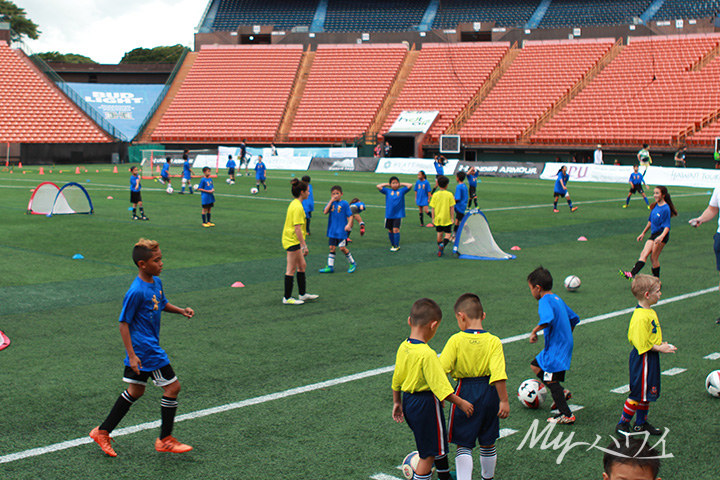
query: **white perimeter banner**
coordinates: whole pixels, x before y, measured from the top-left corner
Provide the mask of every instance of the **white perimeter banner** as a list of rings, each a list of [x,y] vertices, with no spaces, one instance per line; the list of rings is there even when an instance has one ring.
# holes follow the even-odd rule
[[[404,110],[395,121],[387,133],[427,133],[439,113],[437,110],[429,111],[414,111]]]
[[[200,154],[202,155],[197,155],[195,159],[192,163],[192,168],[197,170],[192,173],[195,175],[201,174],[201,170],[206,166],[214,170],[218,165],[218,155],[214,154],[215,155]]]
[[[645,184],[650,185],[681,186],[703,188],[715,188],[720,186],[720,170],[650,166],[644,176]],[[633,171],[633,166],[623,166],[567,163],[546,163],[540,178],[546,180],[555,180],[559,169],[564,165],[568,167],[568,172],[572,181],[585,182],[628,183],[630,175]],[[645,172],[644,167],[640,167],[639,173]]]
[[[263,162],[268,170],[308,170],[312,156],[281,156],[263,155]],[[226,168],[228,155],[232,155],[235,160],[239,152],[239,147],[226,147],[220,146],[218,149],[218,157],[220,160],[219,168]],[[249,168],[253,170],[257,162],[257,155],[250,155]],[[236,164],[240,163],[236,159]],[[239,169],[239,164],[235,167]],[[270,149],[266,149],[269,153]],[[214,162],[212,166],[214,169]]]
[[[427,176],[435,175],[434,160],[430,159],[412,158],[381,158],[378,163],[375,173],[416,174],[421,170],[425,171]],[[449,177],[453,175],[460,160],[449,160],[443,168],[445,175]]]

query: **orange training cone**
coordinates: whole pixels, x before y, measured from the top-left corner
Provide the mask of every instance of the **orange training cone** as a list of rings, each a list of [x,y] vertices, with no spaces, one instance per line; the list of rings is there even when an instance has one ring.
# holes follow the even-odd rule
[[[39,170],[39,175],[44,175],[44,168],[41,166]]]
[[[113,174],[114,173],[118,173],[118,171],[117,166],[114,166]]]
[[[76,166],[75,174],[79,174],[81,173],[80,170],[79,165],[77,168]]]
[[[23,168],[22,166],[22,162],[18,162],[18,168]]]

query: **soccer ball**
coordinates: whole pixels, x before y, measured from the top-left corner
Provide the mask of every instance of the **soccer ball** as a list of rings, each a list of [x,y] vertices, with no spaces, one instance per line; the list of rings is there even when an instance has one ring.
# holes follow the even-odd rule
[[[168,194],[172,194],[174,191],[174,189],[170,186],[168,186],[166,190],[166,191]]]
[[[414,473],[419,461],[419,455],[417,451],[413,451],[406,456],[403,461],[401,465],[401,470],[404,477],[408,480],[412,480]]]
[[[229,184],[231,184],[232,180],[233,179],[229,178],[227,180],[226,178],[226,183]]]
[[[194,186],[193,184],[193,189],[196,190],[200,189],[199,188],[199,184],[195,184]]]
[[[547,391],[544,384],[535,379],[529,379],[522,382],[518,389],[518,400],[526,407],[532,409],[536,409],[540,407],[545,400]]]
[[[709,374],[706,378],[705,384],[707,392],[712,396],[720,398],[720,370],[715,370]]]
[[[258,193],[258,189],[254,187],[250,189],[250,193],[254,195]]]
[[[578,276],[573,275],[569,275],[564,281],[564,285],[567,290],[571,292],[577,291],[581,285],[581,281]]]

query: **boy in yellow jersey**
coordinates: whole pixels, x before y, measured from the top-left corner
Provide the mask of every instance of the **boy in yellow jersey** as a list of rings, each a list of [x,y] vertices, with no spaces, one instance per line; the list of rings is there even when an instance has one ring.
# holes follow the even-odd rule
[[[454,195],[447,190],[449,183],[449,179],[441,174],[436,181],[439,190],[432,197],[429,205],[432,209],[432,220],[436,228],[438,248],[438,257],[442,257],[445,246],[449,243],[452,233],[452,226],[455,213],[454,207],[456,202]]]
[[[651,435],[659,435],[663,432],[646,421],[650,402],[656,401],[660,394],[660,376],[659,353],[672,353],[676,352],[676,347],[662,340],[662,332],[656,312],[650,307],[659,301],[661,294],[661,283],[658,277],[640,274],[633,278],[631,289],[638,302],[637,306],[631,318],[628,331],[628,339],[633,347],[629,356],[630,390],[628,398],[624,405],[621,418],[615,429],[618,434],[626,435],[631,431],[630,422],[633,416],[637,414],[635,424],[633,428],[633,432],[647,432]]]
[[[482,325],[485,315],[479,296],[471,293],[460,295],[454,306],[454,312],[461,332],[455,334],[448,341],[441,354],[440,359],[443,369],[458,381],[455,394],[471,402],[476,412],[469,418],[459,413],[453,405],[451,409],[449,431],[449,442],[457,445],[456,462],[457,480],[471,480],[473,468],[472,450],[478,441],[480,448],[480,458],[482,478],[488,480],[493,479],[497,460],[495,442],[499,436],[499,418],[507,418],[509,414],[509,404],[506,383],[505,359],[500,339],[484,330]]]
[[[392,381],[393,401],[392,417],[398,423],[406,419],[409,427],[413,431],[420,459],[413,475],[413,480],[430,480],[433,463],[435,463],[439,480],[450,480],[449,466],[447,458],[448,443],[443,410],[441,401],[447,400],[457,406],[469,417],[473,415],[473,404],[455,395],[435,351],[426,344],[433,338],[442,319],[442,312],[437,303],[427,298],[422,298],[413,304],[408,322],[411,329],[410,336],[398,348]]]

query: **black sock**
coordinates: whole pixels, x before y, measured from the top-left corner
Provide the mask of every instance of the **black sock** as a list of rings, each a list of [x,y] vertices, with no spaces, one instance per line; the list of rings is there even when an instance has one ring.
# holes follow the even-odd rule
[[[178,404],[177,399],[163,396],[161,400],[161,424],[160,439],[163,439],[172,434],[173,426]]]
[[[451,479],[450,472],[449,463],[446,454],[441,457],[435,457],[434,464],[438,474],[438,480],[447,480]]]
[[[211,212],[208,212],[207,215],[207,219],[208,223],[211,223]]]
[[[297,279],[299,295],[301,296],[305,294],[306,292],[306,277],[305,272],[300,272],[298,271],[296,275],[297,275]]]
[[[206,214],[202,214],[202,222],[203,224],[207,223],[207,216]]]
[[[306,231],[309,235],[310,231],[310,228],[311,218],[307,217],[306,218]]]
[[[644,266],[645,264],[645,262],[638,260],[635,265],[632,269],[631,272],[632,276],[633,276],[637,275]]]
[[[291,275],[285,275],[285,289],[284,298],[289,299],[292,295],[294,281],[294,277]]]
[[[135,401],[136,399],[131,396],[126,390],[121,394],[112,408],[108,416],[105,420],[99,427],[100,430],[104,430],[110,432],[116,427],[128,411]]]
[[[447,244],[449,243],[449,239],[445,238],[444,238],[442,242],[443,246],[443,247],[448,245]]]
[[[140,207],[140,214],[141,216],[145,216],[144,212],[144,208],[142,207]]]
[[[659,278],[660,274],[660,267],[652,267],[652,275]]]
[[[420,223],[422,227],[424,224],[424,216],[422,212],[420,214],[419,212]]]
[[[133,216],[137,216],[137,210],[134,206],[133,211]]]
[[[551,383],[546,384],[548,388],[551,392],[552,397],[557,407],[561,414],[568,416],[568,417],[573,415],[567,403],[565,396],[564,390],[562,386],[559,382],[555,382]]]

